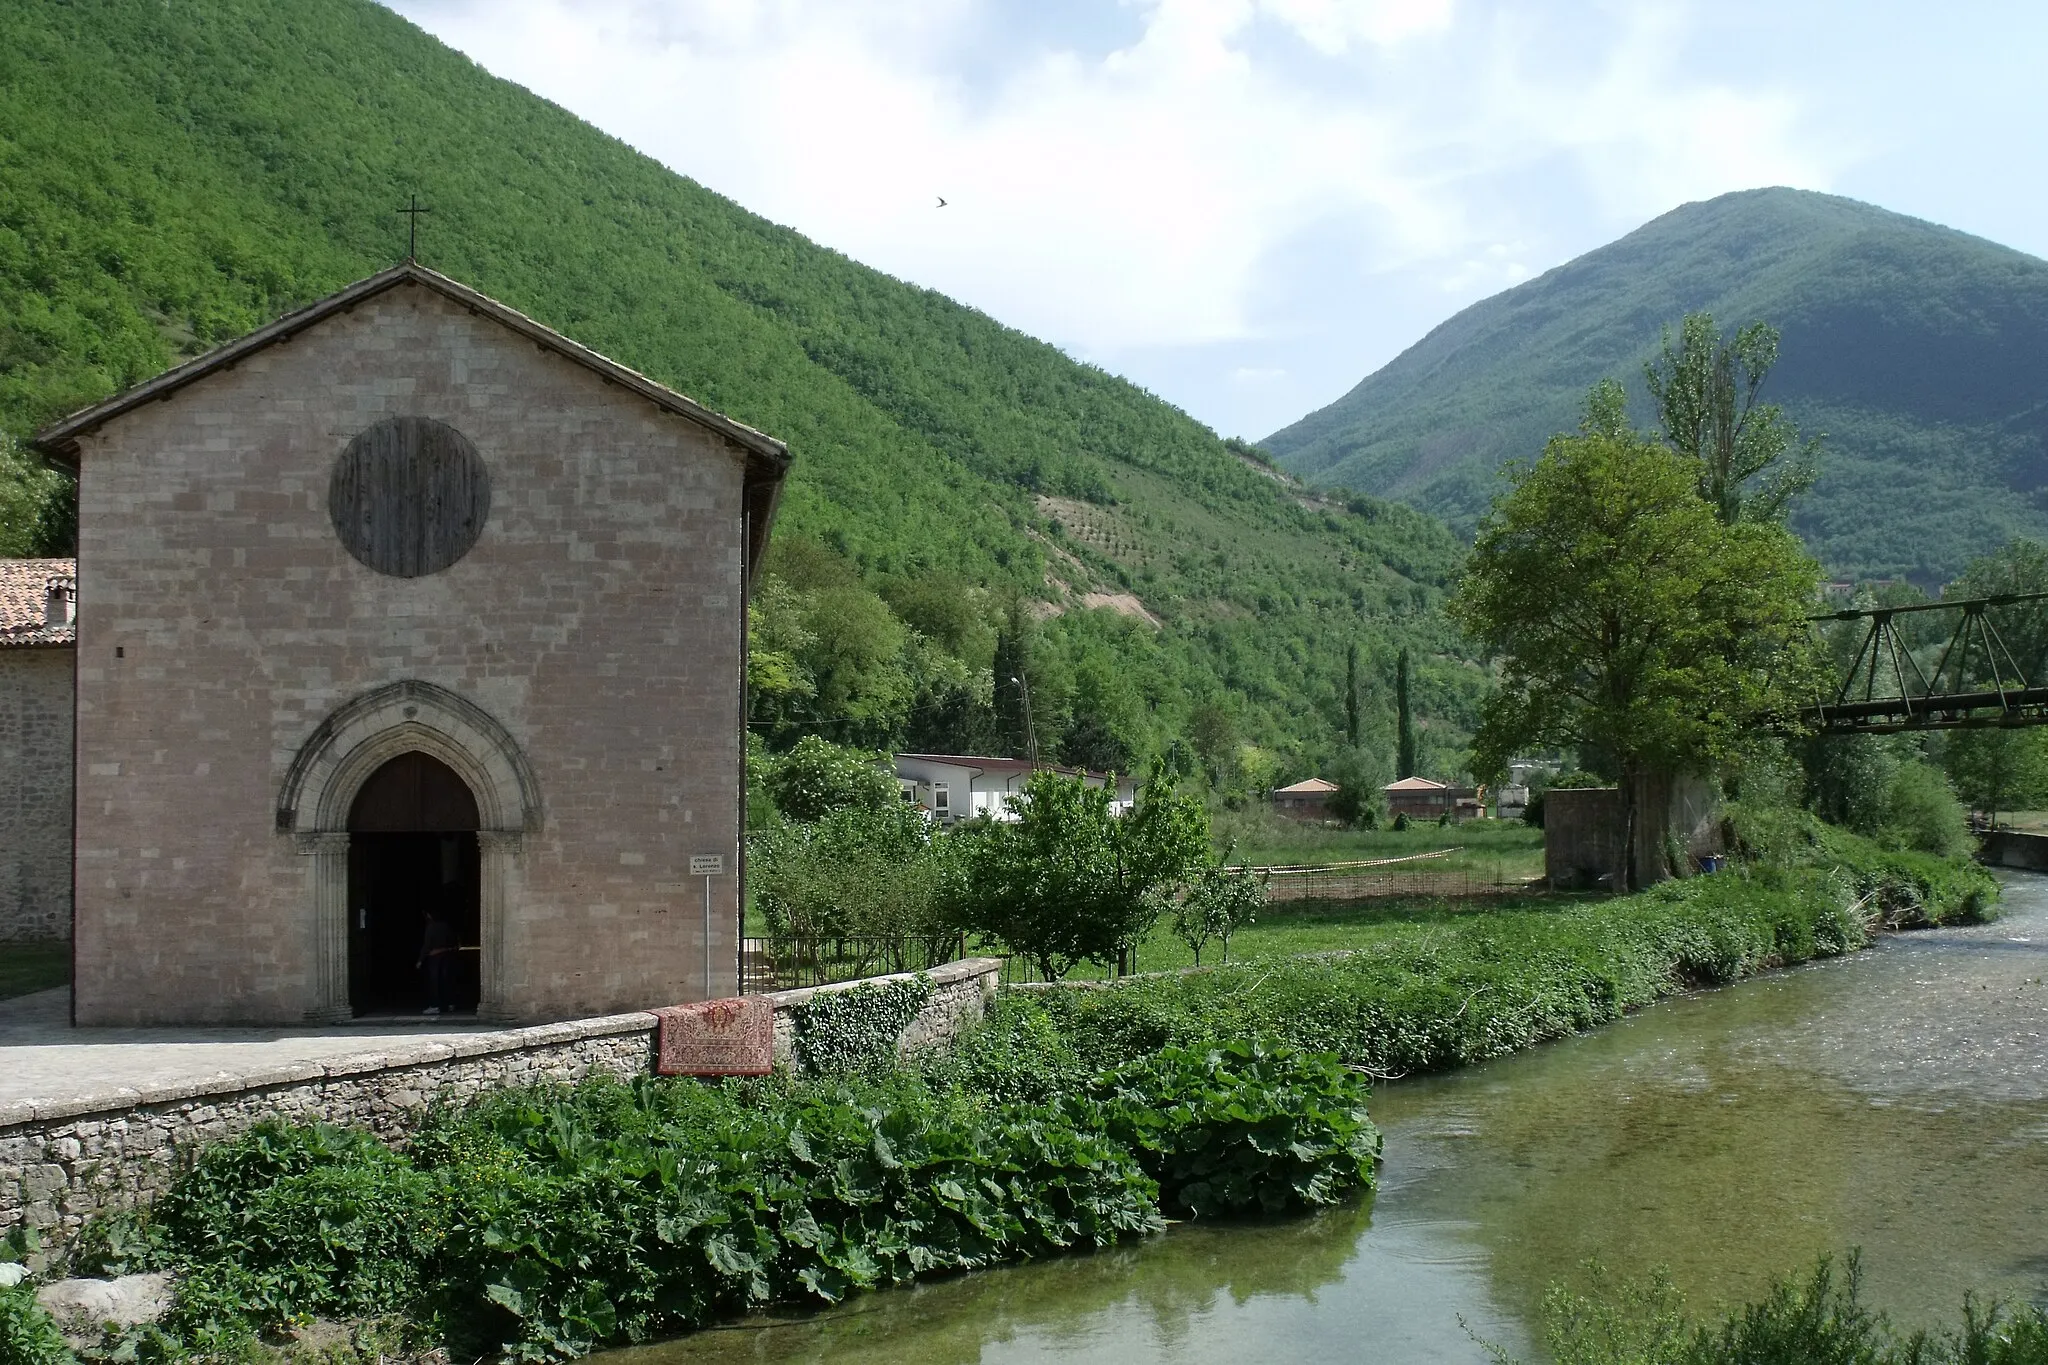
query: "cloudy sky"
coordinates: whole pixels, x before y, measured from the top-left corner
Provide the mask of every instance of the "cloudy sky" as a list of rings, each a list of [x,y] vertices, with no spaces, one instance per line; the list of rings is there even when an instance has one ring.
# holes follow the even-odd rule
[[[1778,183],[1841,193],[2047,255],[2048,5],[1880,0],[1668,0],[703,0],[386,0],[453,47],[743,205],[893,275],[938,289],[1156,391],[1226,433],[1256,438],[1335,398],[1459,308],[1614,238],[1678,204],[1737,189]]]

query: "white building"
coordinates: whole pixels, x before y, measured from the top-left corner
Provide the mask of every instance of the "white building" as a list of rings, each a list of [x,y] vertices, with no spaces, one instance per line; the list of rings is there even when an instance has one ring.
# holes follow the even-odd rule
[[[1041,769],[1082,778],[1089,787],[1102,788],[1114,779],[1116,786],[1113,807],[1118,814],[1127,813],[1135,802],[1136,784],[1135,778],[1018,759],[981,756],[918,754],[895,755],[895,771],[904,799],[931,813],[939,822],[948,824],[983,816],[999,820],[1016,819],[1012,806],[1034,770]]]

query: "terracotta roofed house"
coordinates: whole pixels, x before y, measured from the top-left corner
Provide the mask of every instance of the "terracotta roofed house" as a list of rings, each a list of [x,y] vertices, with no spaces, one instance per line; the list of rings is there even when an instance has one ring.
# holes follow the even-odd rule
[[[71,934],[73,783],[73,682],[76,624],[76,565],[73,559],[0,559],[0,942],[66,939]]]
[[[1340,789],[1338,784],[1318,777],[1313,777],[1274,790],[1271,794],[1271,803],[1276,812],[1298,819],[1309,820],[1321,820],[1326,816],[1329,803]]]
[[[1458,787],[1422,777],[1408,777],[1383,787],[1390,816],[1406,815],[1410,820],[1438,820],[1447,814],[1460,821],[1483,815],[1483,792],[1480,788]]]

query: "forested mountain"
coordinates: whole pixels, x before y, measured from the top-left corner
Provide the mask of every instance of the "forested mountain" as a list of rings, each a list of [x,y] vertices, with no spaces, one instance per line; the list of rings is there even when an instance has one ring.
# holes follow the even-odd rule
[[[1572,426],[1588,388],[1605,376],[1627,384],[1638,424],[1651,423],[1641,371],[1663,328],[1691,310],[1710,310],[1725,329],[1758,318],[1781,329],[1781,359],[1765,390],[1807,434],[1826,433],[1820,482],[1795,513],[1794,524],[1826,567],[1838,574],[1942,582],[2013,534],[2048,534],[2048,262],[1942,227],[1839,197],[1769,188],[1682,206],[1621,239],[1459,313],[1337,401],[1266,440],[1285,466],[1315,481],[1399,498],[1468,530],[1488,505],[1502,463],[1536,456],[1549,434]]]
[[[871,744],[1017,744],[994,668],[1028,658],[1040,747],[1075,759],[1135,761],[1188,740],[1222,781],[1260,782],[1275,755],[1285,776],[1314,766],[1344,732],[1345,650],[1359,642],[1367,744],[1391,749],[1388,685],[1396,651],[1412,648],[1440,764],[1451,766],[1481,681],[1435,610],[1460,551],[1442,525],[1395,503],[1314,496],[1162,401],[935,293],[903,284],[756,217],[455,53],[368,0],[0,0],[0,429],[15,443],[38,425],[393,262],[405,249],[400,205],[416,190],[428,206],[420,258],[578,339],[790,444],[796,458],[761,610],[762,729],[779,745],[810,732]],[[26,465],[17,449],[5,458],[18,513]],[[13,554],[38,539],[14,515]]]

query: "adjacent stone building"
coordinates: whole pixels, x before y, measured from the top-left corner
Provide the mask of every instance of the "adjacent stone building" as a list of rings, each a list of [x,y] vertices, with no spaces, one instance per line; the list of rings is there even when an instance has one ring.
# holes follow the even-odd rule
[[[71,930],[71,875],[75,562],[68,559],[0,560],[0,943],[69,938]]]
[[[79,1024],[322,1021],[419,1011],[437,986],[453,1008],[513,1022],[591,1016],[733,992],[743,809],[745,605],[789,460],[783,444],[706,409],[448,278],[407,262],[45,430],[38,447],[79,474],[75,1007]]]

